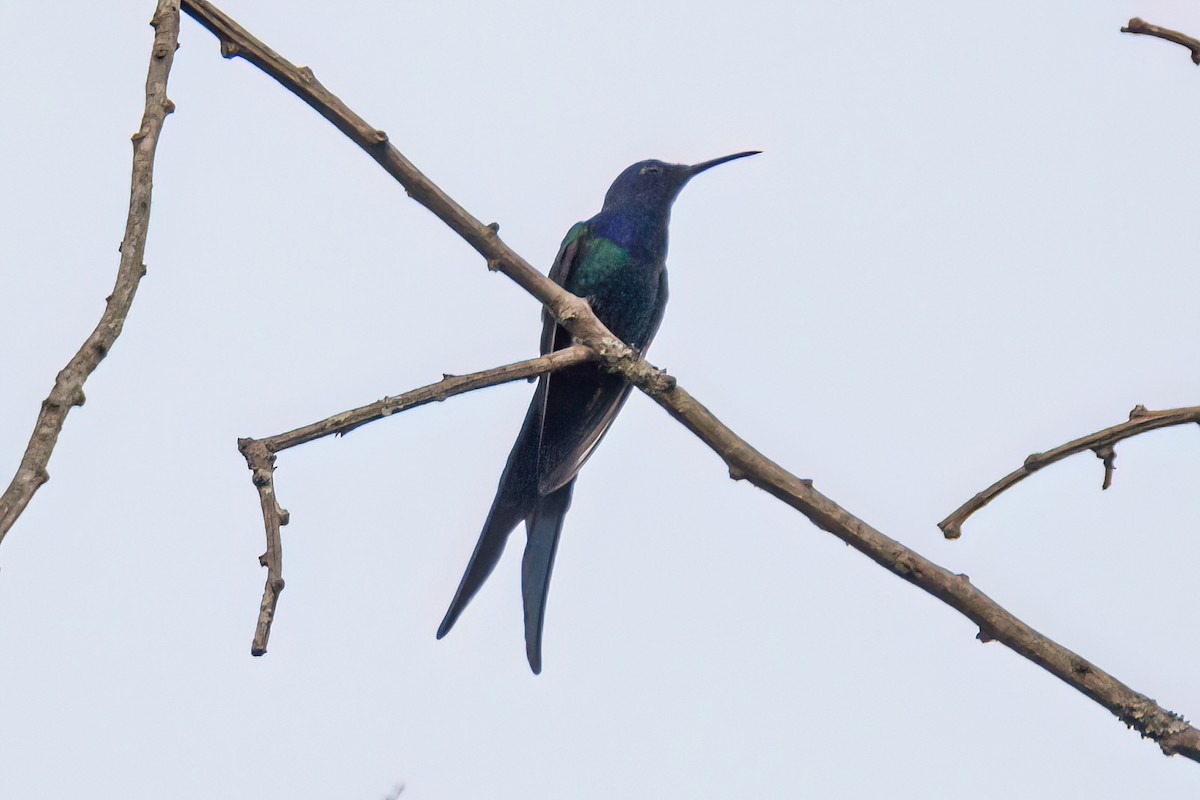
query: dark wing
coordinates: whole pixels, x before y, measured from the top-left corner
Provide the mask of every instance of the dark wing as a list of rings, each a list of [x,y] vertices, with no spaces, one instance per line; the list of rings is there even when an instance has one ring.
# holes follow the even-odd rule
[[[563,488],[576,474],[611,422],[628,392],[628,386],[622,377],[602,372],[597,364],[587,363],[542,375],[542,420],[539,462],[538,495],[545,496]],[[566,286],[574,269],[587,254],[589,226],[587,222],[577,223],[568,233],[548,275],[559,286]],[[568,346],[572,340],[570,333],[559,325],[548,310],[543,310],[542,354]]]
[[[499,561],[510,532],[537,507],[537,452],[540,440],[542,399],[544,394],[544,387],[539,385],[500,479],[496,495],[481,533],[456,592],[437,632],[438,640],[447,634],[470,601],[482,586]]]
[[[511,531],[524,519],[534,516],[540,505],[540,497],[537,491],[537,462],[542,440],[543,417],[546,404],[547,384],[542,376],[502,475],[493,504],[459,586],[437,633],[439,639],[447,634],[467,605],[497,565]],[[565,281],[577,257],[587,230],[587,223],[577,223],[566,235],[549,274],[552,279],[561,284]],[[545,324],[542,336],[541,353],[549,352],[554,344],[556,326],[552,317],[544,312]],[[557,530],[547,523],[538,526],[540,532],[554,531],[555,535],[538,537],[551,540],[548,548],[551,559]],[[545,585],[529,592],[545,597]],[[570,493],[568,489],[563,494],[569,504]],[[540,632],[540,621],[535,628]],[[540,518],[550,519],[543,513]],[[547,566],[545,582],[549,571]]]
[[[542,441],[539,453],[538,492],[544,496],[561,488],[574,478],[606,433],[629,395],[631,387],[622,376],[606,372],[596,364],[588,363],[557,371],[546,376],[547,386],[542,423]],[[666,271],[662,270],[655,305],[642,349],[644,354],[662,321],[667,297]],[[543,332],[543,343],[556,350],[570,343],[569,334],[550,320]],[[587,257],[577,253],[574,258]]]
[[[566,368],[548,376],[548,388],[543,416],[541,448],[539,452],[538,493],[544,496],[554,492],[573,480],[609,428],[632,388],[621,375],[605,372],[596,364],[589,363]]]
[[[578,222],[570,229],[564,239],[548,274],[549,279],[560,286],[565,286],[574,267],[578,262],[589,230],[587,222]],[[542,355],[570,344],[569,333],[558,326],[550,310],[543,307],[543,329],[540,342],[540,351]],[[555,347],[556,333],[560,329],[563,334],[558,338],[559,344]]]

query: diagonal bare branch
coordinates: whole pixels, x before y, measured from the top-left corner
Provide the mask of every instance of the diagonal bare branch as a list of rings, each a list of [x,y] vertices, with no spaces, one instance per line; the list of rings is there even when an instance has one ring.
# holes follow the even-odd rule
[[[1126,26],[1121,28],[1121,32],[1126,33],[1147,35],[1163,39],[1180,45],[1190,50],[1192,62],[1200,66],[1200,41],[1185,34],[1155,25],[1147,23],[1140,18],[1136,17],[1130,19]]]
[[[550,281],[499,238],[497,223],[485,225],[470,214],[422,173],[389,142],[386,133],[369,124],[323,86],[308,67],[297,67],[267,46],[206,0],[183,0],[182,9],[220,39],[222,55],[227,58],[240,57],[258,67],[315,109],[374,159],[405,188],[409,196],[431,211],[485,258],[490,269],[502,272],[544,304],[579,341],[595,350],[615,371],[651,384],[661,380],[661,373],[638,358],[637,354],[609,331],[591,312],[586,302]]]
[[[261,439],[239,438],[238,447],[252,473],[252,479],[258,490],[268,545],[259,562],[268,572],[251,651],[256,657],[265,654],[280,594],[283,590],[281,528],[289,523],[290,514],[279,505],[273,480],[274,466],[278,452],[331,435],[343,435],[366,424],[415,407],[487,387],[532,377],[595,359],[595,354],[587,346],[575,345],[539,357],[461,376],[446,375],[441,381],[369,404],[290,431]]]
[[[184,0],[183,9],[222,39],[222,53],[241,56],[256,64],[315,108],[362,147],[406,188],[411,196],[434,213],[485,257],[489,267],[503,272],[541,301],[578,340],[592,348],[608,369],[623,375],[705,442],[727,463],[732,478],[747,480],[803,513],[807,518],[892,572],[948,604],[979,626],[979,639],[999,641],[1111,711],[1124,723],[1157,742],[1166,754],[1180,754],[1200,762],[1200,730],[1059,644],[1043,636],[975,588],[965,576],[953,574],[868,525],[817,491],[812,485],[777,466],[725,426],[668,375],[652,367],[608,332],[583,301],[569,294],[540,274],[499,239],[496,225],[483,226],[417,170],[377,131],[322,88],[309,71],[297,69],[244,31],[205,0]]]
[[[1149,411],[1141,404],[1130,411],[1128,421],[1068,442],[1045,452],[1033,453],[1026,458],[1023,465],[974,496],[937,525],[948,539],[956,539],[962,536],[961,526],[975,513],[994,500],[1001,494],[1042,468],[1079,453],[1091,450],[1103,461],[1105,470],[1102,490],[1111,486],[1116,454],[1114,448],[1118,442],[1156,429],[1200,422],[1200,407],[1189,407],[1159,411]]]
[[[154,159],[159,137],[165,118],[174,108],[166,93],[168,79],[178,41],[180,17],[179,0],[159,0],[151,24],[155,30],[145,89],[145,109],[139,129],[133,136],[133,160],[129,208],[116,281],[99,322],[80,348],[56,377],[53,388],[43,402],[32,434],[15,476],[0,498],[0,542],[13,526],[39,488],[49,480],[48,465],[66,418],[71,409],[84,403],[83,385],[111,349],[121,332],[145,269],[143,259],[149,223]]]

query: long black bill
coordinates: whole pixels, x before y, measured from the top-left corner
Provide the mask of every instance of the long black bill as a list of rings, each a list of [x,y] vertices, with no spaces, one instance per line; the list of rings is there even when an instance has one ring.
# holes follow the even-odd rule
[[[688,169],[689,178],[718,165],[734,160],[758,154],[763,151],[747,151],[721,157],[690,166]]]

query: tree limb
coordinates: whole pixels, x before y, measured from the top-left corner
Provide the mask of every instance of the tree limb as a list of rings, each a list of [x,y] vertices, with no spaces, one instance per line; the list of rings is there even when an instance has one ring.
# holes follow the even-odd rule
[[[962,536],[961,527],[966,520],[1001,494],[1040,469],[1073,455],[1091,450],[1103,461],[1105,469],[1102,490],[1111,486],[1116,454],[1114,448],[1116,443],[1153,430],[1191,423],[1200,423],[1200,406],[1149,412],[1143,405],[1137,405],[1130,412],[1128,421],[1068,442],[1045,452],[1034,453],[1027,457],[1021,467],[1005,476],[973,497],[953,512],[938,525],[947,539],[956,539]]]
[[[1147,35],[1167,40],[1185,47],[1191,51],[1191,58],[1194,64],[1200,65],[1200,41],[1194,38],[1179,32],[1148,23],[1137,17],[1130,19],[1126,26],[1121,28],[1121,32],[1125,33]]]
[[[423,174],[390,143],[386,133],[373,127],[320,84],[310,68],[296,66],[260,41],[206,0],[183,0],[182,9],[220,39],[222,55],[226,58],[240,57],[258,67],[316,110],[365,151],[404,187],[409,195],[436,215],[486,259],[489,269],[502,272],[544,304],[578,341],[591,347],[613,370],[651,385],[663,380],[662,373],[642,361],[633,350],[616,337],[592,314],[587,302],[556,285],[503,242],[498,236],[499,224],[485,225],[471,215]]]
[[[483,388],[530,377],[596,359],[593,351],[584,345],[574,345],[536,358],[461,376],[446,375],[441,381],[338,414],[303,427],[262,439],[244,438],[238,440],[238,447],[252,473],[252,480],[258,490],[266,534],[267,548],[259,560],[268,572],[251,651],[255,657],[265,654],[279,597],[285,584],[282,574],[282,549],[280,529],[289,522],[289,513],[279,506],[273,480],[276,453],[331,435],[344,435],[363,425],[415,407]]]
[[[72,408],[85,404],[83,384],[111,349],[121,332],[145,268],[143,259],[149,223],[154,159],[159,137],[165,118],[175,108],[166,95],[167,82],[178,42],[180,17],[179,0],[159,0],[151,24],[155,30],[145,89],[145,109],[139,129],[133,136],[133,160],[129,208],[116,281],[99,323],[56,378],[48,397],[43,401],[34,429],[15,476],[0,498],[0,542],[15,523],[39,488],[49,480],[48,465],[66,418]]]
[[[713,449],[728,465],[731,477],[751,482],[801,512],[812,521],[892,572],[951,606],[979,626],[981,641],[999,641],[1108,709],[1128,725],[1157,742],[1166,754],[1178,753],[1200,762],[1200,731],[1064,647],[1038,633],[971,585],[966,576],[956,575],[882,534],[817,491],[810,483],[783,470],[727,428],[669,376],[643,361],[599,322],[585,302],[564,291],[532,267],[499,239],[496,225],[483,226],[423,175],[388,142],[385,134],[373,128],[324,89],[307,69],[298,69],[251,36],[205,0],[184,0],[182,8],[221,39],[223,55],[240,55],[263,69],[317,110],[365,150],[405,187],[411,196],[434,213],[486,258],[489,267],[503,272],[541,301],[579,341],[593,348],[606,367],[625,376]]]

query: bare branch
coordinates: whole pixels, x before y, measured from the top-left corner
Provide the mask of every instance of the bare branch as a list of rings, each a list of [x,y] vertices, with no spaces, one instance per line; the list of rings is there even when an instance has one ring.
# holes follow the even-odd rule
[[[268,572],[251,651],[254,656],[265,655],[279,596],[285,586],[282,574],[282,549],[280,529],[289,522],[289,513],[279,506],[273,481],[274,466],[278,452],[334,434],[343,435],[363,425],[415,407],[487,387],[531,377],[596,359],[595,354],[586,346],[574,345],[540,357],[461,376],[446,375],[441,381],[338,414],[309,425],[263,439],[243,438],[237,443],[252,473],[252,480],[258,490],[266,534],[267,548],[259,560]]]
[[[65,367],[58,374],[49,395],[43,402],[32,434],[15,476],[0,499],[0,542],[15,523],[39,488],[49,480],[48,465],[66,418],[72,407],[84,405],[83,384],[111,349],[121,332],[145,268],[143,262],[150,212],[154,158],[159,137],[165,118],[175,108],[166,95],[168,77],[178,44],[179,22],[179,0],[159,0],[151,25],[156,28],[145,88],[145,109],[139,130],[133,136],[133,160],[129,209],[116,282],[100,321]]]
[[[239,451],[243,454],[252,473],[252,480],[258,489],[267,542],[266,551],[259,558],[260,565],[269,569],[251,650],[252,656],[264,655],[279,597],[285,585],[282,575],[282,549],[280,529],[289,522],[289,513],[278,504],[273,481],[273,474],[276,457],[261,441],[245,438],[238,441]]]
[[[1114,447],[1117,442],[1154,430],[1190,423],[1200,422],[1200,406],[1150,412],[1140,404],[1130,411],[1128,422],[1119,424],[1071,441],[1045,452],[1031,454],[1025,460],[1022,466],[974,496],[952,513],[938,525],[947,539],[957,539],[962,535],[961,527],[966,520],[1001,494],[1040,469],[1073,455],[1091,450],[1104,462],[1105,472],[1102,489],[1107,489],[1111,486],[1116,454]]]
[[[1167,40],[1187,48],[1191,51],[1191,58],[1194,64],[1200,65],[1200,41],[1182,33],[1147,23],[1140,18],[1136,17],[1130,19],[1126,26],[1121,28],[1121,32],[1135,34],[1147,35]]]
[[[732,477],[746,479],[801,512],[820,528],[832,533],[885,568],[950,605],[979,626],[979,639],[999,641],[1108,709],[1128,725],[1157,742],[1166,754],[1178,753],[1200,762],[1200,731],[1064,647],[1038,633],[974,587],[965,576],[953,574],[879,532],[818,492],[810,483],[783,470],[727,428],[670,377],[645,362],[607,331],[583,301],[564,291],[534,269],[499,239],[495,227],[482,225],[421,174],[378,132],[317,84],[310,71],[295,68],[203,0],[184,0],[183,8],[222,39],[222,53],[242,56],[257,64],[333,122],[403,184],[413,198],[427,207],[483,255],[489,266],[505,273],[550,309],[577,340],[592,347],[608,369],[621,374],[654,399],[715,451],[727,464]]]

